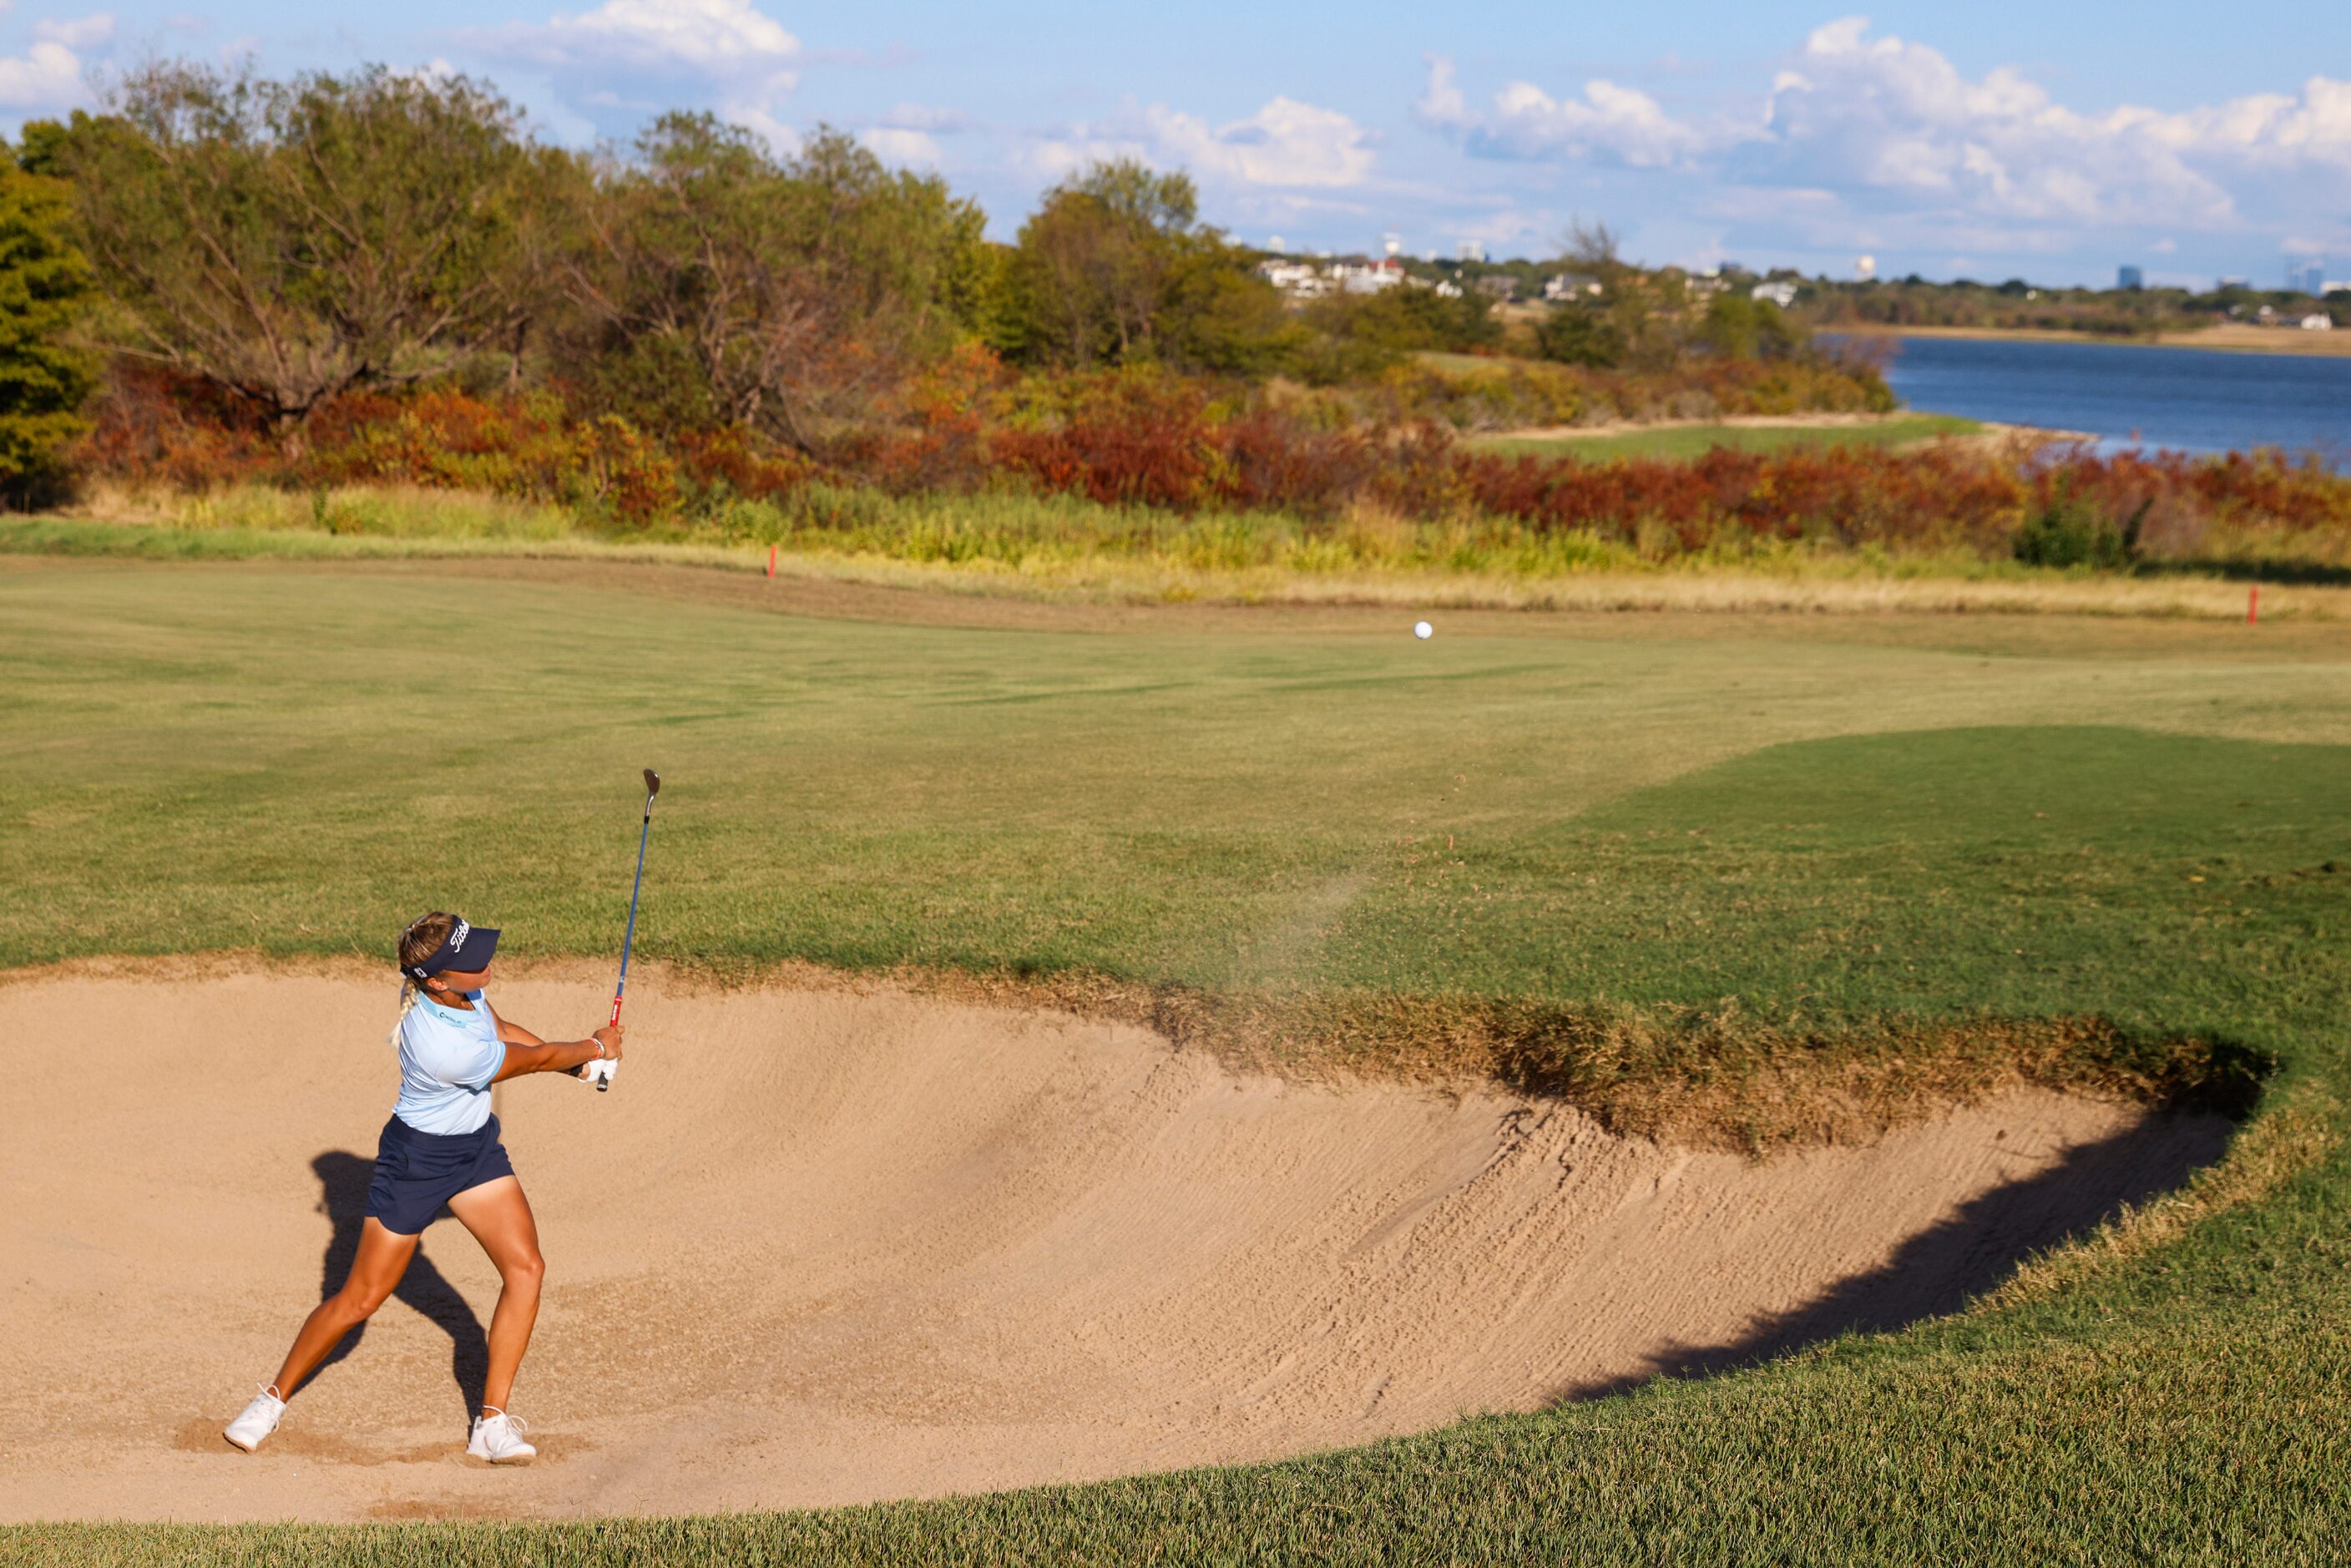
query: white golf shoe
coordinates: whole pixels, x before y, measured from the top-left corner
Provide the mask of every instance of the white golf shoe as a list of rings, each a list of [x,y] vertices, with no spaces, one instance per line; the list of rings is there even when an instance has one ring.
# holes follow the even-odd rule
[[[466,1452],[468,1457],[495,1464],[526,1464],[535,1458],[538,1450],[522,1437],[527,1425],[519,1419],[486,1406],[484,1415],[475,1418]]]
[[[286,1402],[276,1395],[269,1385],[264,1385],[244,1411],[224,1429],[224,1436],[229,1443],[247,1452],[255,1451],[277,1428],[287,1407]]]

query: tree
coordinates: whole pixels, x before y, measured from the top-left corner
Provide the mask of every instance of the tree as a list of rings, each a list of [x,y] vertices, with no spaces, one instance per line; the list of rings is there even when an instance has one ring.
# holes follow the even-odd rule
[[[57,447],[87,426],[79,413],[98,378],[95,357],[69,342],[69,332],[97,297],[89,264],[65,235],[70,215],[68,191],[58,182],[9,167],[0,173],[0,491],[25,500],[54,476]]]
[[[1439,350],[1463,352],[1495,341],[1500,335],[1499,325],[1492,316],[1490,296],[1470,289],[1447,297],[1434,288],[1408,281],[1366,296],[1338,296],[1323,302],[1322,313],[1337,331],[1400,352]]]
[[[1016,350],[1024,359],[1062,368],[1153,361],[1184,370],[1259,375],[1283,366],[1307,338],[1276,291],[1221,232],[1197,223],[1196,193],[1187,174],[1158,172],[1135,161],[1102,162],[1050,189],[1019,233],[1008,271],[1019,324]]]
[[[1196,219],[1196,191],[1185,173],[1160,173],[1133,160],[1100,163],[1050,189],[1018,235],[1013,270],[1029,356],[1065,368],[1150,358],[1162,297]]]
[[[104,347],[195,376],[237,397],[291,435],[319,405],[353,387],[403,384],[443,373],[475,351],[508,345],[532,312],[538,270],[525,264],[524,232],[542,209],[528,186],[549,164],[526,145],[507,103],[465,78],[397,74],[377,66],[346,78],[319,73],[281,83],[190,64],[160,63],[131,75],[115,89],[107,116],[77,118],[62,133],[42,131],[37,156],[72,180],[78,233],[107,291],[122,308]]]
[[[1733,291],[1716,294],[1694,335],[1698,341],[1722,358],[1737,360],[1785,358],[1801,350],[1807,341],[1807,332],[1775,304]]]
[[[1558,362],[1596,368],[1612,368],[1623,363],[1629,351],[1627,338],[1604,308],[1572,301],[1556,307],[1534,327],[1538,350],[1543,358]]]
[[[1311,334],[1294,318],[1279,291],[1218,234],[1207,230],[1186,236],[1176,250],[1154,322],[1152,346],[1160,360],[1181,371],[1259,376],[1287,368]]]
[[[565,265],[566,289],[597,336],[592,347],[607,397],[678,423],[747,426],[812,452],[827,421],[859,413],[915,358],[944,346],[992,308],[979,213],[934,177],[892,172],[846,134],[820,130],[792,162],[778,163],[756,134],[703,113],[664,115],[638,141],[635,159],[603,169],[582,226],[582,243]]]

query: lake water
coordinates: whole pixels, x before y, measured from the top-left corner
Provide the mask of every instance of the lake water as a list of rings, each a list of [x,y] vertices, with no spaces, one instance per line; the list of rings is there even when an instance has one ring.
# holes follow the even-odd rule
[[[2106,452],[2138,445],[2206,453],[2265,446],[2323,452],[2338,468],[2351,469],[2351,356],[2293,355],[2090,343],[1916,338],[1901,340],[1886,376],[1893,390],[1914,409],[2008,423],[2093,433]]]

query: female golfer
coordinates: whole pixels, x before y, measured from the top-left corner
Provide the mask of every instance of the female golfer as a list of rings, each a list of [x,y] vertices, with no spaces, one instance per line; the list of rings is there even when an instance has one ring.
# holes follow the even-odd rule
[[[483,1407],[472,1425],[467,1456],[493,1463],[528,1463],[537,1453],[505,1406],[534,1324],[544,1268],[531,1209],[499,1138],[488,1092],[493,1082],[535,1071],[578,1071],[590,1060],[621,1057],[623,1029],[608,1025],[583,1040],[550,1043],[495,1014],[481,988],[500,933],[436,911],[410,925],[398,944],[404,985],[394,1032],[402,1082],[393,1114],[382,1129],[356,1258],[345,1284],[306,1319],[276,1377],[224,1431],[229,1443],[250,1452],[277,1427],[289,1397],[350,1330],[371,1316],[396,1287],[415,1252],[421,1233],[444,1204],[479,1241],[501,1274],[502,1287],[489,1329]]]

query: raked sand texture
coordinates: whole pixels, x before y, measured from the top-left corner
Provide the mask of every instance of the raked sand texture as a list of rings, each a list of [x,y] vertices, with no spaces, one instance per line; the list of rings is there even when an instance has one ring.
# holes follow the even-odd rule
[[[631,995],[631,1052],[610,1094],[551,1075],[500,1087],[507,1142],[536,1209],[550,1269],[537,1338],[513,1400],[542,1453],[529,1470],[487,1470],[460,1458],[496,1274],[453,1218],[433,1226],[404,1290],[295,1401],[277,1437],[248,1458],[218,1437],[354,1246],[376,1134],[392,1101],[392,981],[195,969],[24,976],[0,988],[0,1518],[357,1519],[674,1512],[833,1503],[1109,1476],[1341,1446],[1738,1359],[1849,1324],[1888,1325],[1955,1306],[2029,1249],[2183,1176],[2220,1149],[2220,1123],[2023,1092],[1856,1147],[1749,1161],[1614,1139],[1574,1111],[1490,1091],[1300,1086],[1243,1076],[1127,1026],[946,1004],[893,989],[702,991],[649,973]],[[597,977],[543,970],[491,988],[501,1012],[542,1032],[574,1036],[601,1018]]]

